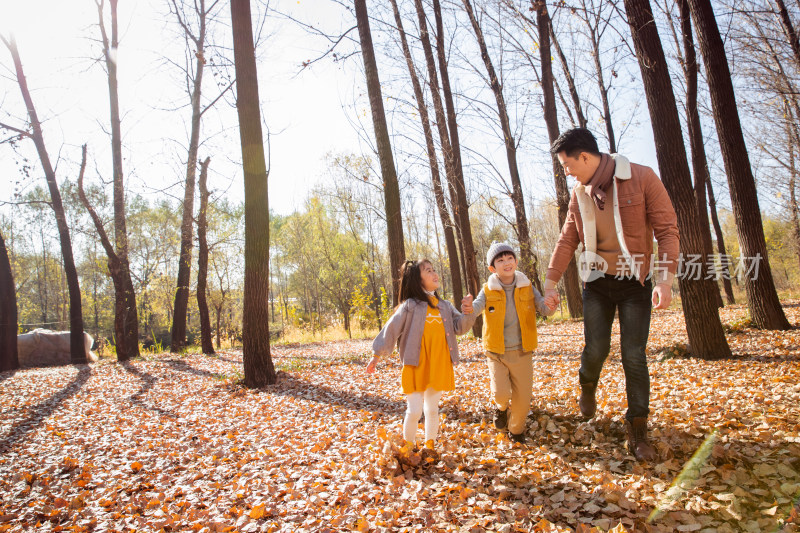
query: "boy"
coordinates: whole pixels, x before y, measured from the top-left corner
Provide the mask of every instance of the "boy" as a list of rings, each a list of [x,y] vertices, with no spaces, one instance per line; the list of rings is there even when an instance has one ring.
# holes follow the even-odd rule
[[[491,275],[473,302],[471,295],[467,295],[462,302],[462,313],[471,315],[471,320],[476,320],[478,314],[484,312],[483,341],[491,383],[491,390],[495,406],[494,423],[497,429],[507,429],[513,442],[525,443],[525,422],[529,411],[532,394],[532,353],[537,345],[536,311],[545,316],[551,315],[554,311],[547,306],[544,299],[522,272],[517,271],[517,259],[512,247],[505,243],[493,242],[487,253],[486,260]]]

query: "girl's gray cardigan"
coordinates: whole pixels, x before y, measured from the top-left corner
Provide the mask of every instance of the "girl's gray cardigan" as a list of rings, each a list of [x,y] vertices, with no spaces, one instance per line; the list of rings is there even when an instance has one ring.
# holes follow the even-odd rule
[[[382,356],[389,355],[397,344],[401,360],[404,365],[416,366],[419,364],[422,336],[427,314],[428,303],[412,298],[403,302],[397,309],[375,339],[372,348],[375,356]],[[467,332],[472,324],[450,302],[440,299],[437,306],[440,312],[445,329],[447,343],[453,364],[457,364],[459,360],[456,336]]]

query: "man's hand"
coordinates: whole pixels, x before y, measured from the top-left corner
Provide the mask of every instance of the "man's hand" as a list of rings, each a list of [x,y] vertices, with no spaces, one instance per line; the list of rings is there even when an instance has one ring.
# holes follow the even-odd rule
[[[472,303],[473,301],[473,297],[471,294],[467,294],[461,301],[461,312],[464,314],[471,314],[473,311],[473,307]]]
[[[657,284],[653,290],[652,295],[652,302],[654,309],[666,309],[670,304],[672,297],[671,286],[664,284]]]
[[[378,359],[377,356],[373,356],[369,362],[366,368],[366,373],[371,374],[375,372],[377,364]]]
[[[558,307],[560,299],[557,289],[547,289],[544,296],[545,298],[545,303],[551,310],[555,310]]]

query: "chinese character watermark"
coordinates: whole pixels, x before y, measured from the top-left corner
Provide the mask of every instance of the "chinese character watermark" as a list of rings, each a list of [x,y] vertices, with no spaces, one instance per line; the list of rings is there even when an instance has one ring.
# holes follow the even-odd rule
[[[745,279],[757,280],[763,258],[759,253],[752,257],[734,257],[728,254],[709,254],[703,262],[703,254],[684,254],[678,256],[675,278],[689,281],[710,280],[718,281],[735,279],[742,283]],[[578,263],[580,279],[584,282],[590,282],[605,276],[611,276],[619,279],[632,277],[647,264],[649,268],[646,279],[667,280],[671,264],[664,255],[660,259],[652,253],[647,263],[643,254],[634,254],[628,258],[619,255],[614,270],[610,271],[608,261],[596,253],[585,251],[580,255]]]

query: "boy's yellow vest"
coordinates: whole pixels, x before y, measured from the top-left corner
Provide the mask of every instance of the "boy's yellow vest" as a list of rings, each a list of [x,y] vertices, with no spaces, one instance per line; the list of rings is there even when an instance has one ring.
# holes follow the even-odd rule
[[[496,275],[492,275],[483,287],[486,303],[484,310],[483,333],[483,344],[486,351],[499,354],[505,353],[504,334],[504,323],[506,307],[506,294]],[[531,283],[525,275],[517,270],[516,274],[516,286],[514,292],[514,299],[521,332],[522,344],[522,350],[526,352],[534,350],[537,346],[536,310],[534,293]]]

